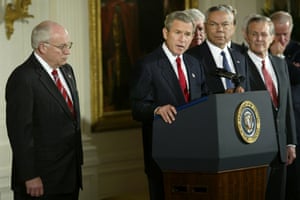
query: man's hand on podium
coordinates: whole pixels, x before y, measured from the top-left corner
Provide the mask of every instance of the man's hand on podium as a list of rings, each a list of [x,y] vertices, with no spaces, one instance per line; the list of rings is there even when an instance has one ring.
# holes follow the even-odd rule
[[[176,108],[173,106],[169,104],[168,105],[160,106],[155,109],[154,114],[159,115],[161,116],[164,121],[165,122],[171,124],[174,120],[175,122],[175,117],[177,113]]]
[[[226,93],[241,93],[245,92],[244,88],[240,86],[239,86],[235,88],[226,89],[225,92]]]

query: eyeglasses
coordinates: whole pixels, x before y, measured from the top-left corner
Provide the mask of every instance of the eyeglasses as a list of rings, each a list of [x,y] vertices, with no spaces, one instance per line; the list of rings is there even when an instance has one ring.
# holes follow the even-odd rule
[[[71,49],[71,48],[73,44],[73,42],[69,42],[65,44],[57,45],[52,44],[48,42],[43,42],[46,44],[50,45],[59,49],[62,51],[64,51],[66,49]]]

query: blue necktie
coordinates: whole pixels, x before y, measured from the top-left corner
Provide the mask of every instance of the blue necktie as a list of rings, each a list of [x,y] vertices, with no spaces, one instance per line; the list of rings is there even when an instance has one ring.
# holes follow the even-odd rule
[[[231,68],[230,67],[224,51],[222,51],[221,54],[223,58],[223,68],[229,72],[231,72]],[[225,77],[227,89],[232,88],[234,88],[234,86],[231,80],[226,78]]]

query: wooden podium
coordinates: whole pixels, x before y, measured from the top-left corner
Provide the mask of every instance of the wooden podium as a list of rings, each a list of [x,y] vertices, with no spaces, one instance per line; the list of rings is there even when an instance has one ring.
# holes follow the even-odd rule
[[[239,94],[215,94],[178,108],[178,113],[175,122],[170,125],[163,122],[160,118],[155,118],[153,126],[153,157],[164,173],[165,200],[264,200],[267,177],[267,168],[269,163],[275,156],[277,152],[277,144],[273,118],[272,108],[269,96],[266,91],[256,91]],[[249,114],[252,116],[251,124],[243,118]]]

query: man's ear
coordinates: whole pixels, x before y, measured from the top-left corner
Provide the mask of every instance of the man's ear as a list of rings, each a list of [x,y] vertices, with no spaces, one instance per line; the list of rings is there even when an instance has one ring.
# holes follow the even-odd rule
[[[40,43],[38,46],[37,50],[42,54],[45,54],[47,49],[47,45],[46,47],[45,43]]]
[[[168,30],[165,28],[162,29],[163,38],[166,40],[167,40],[168,34]]]

